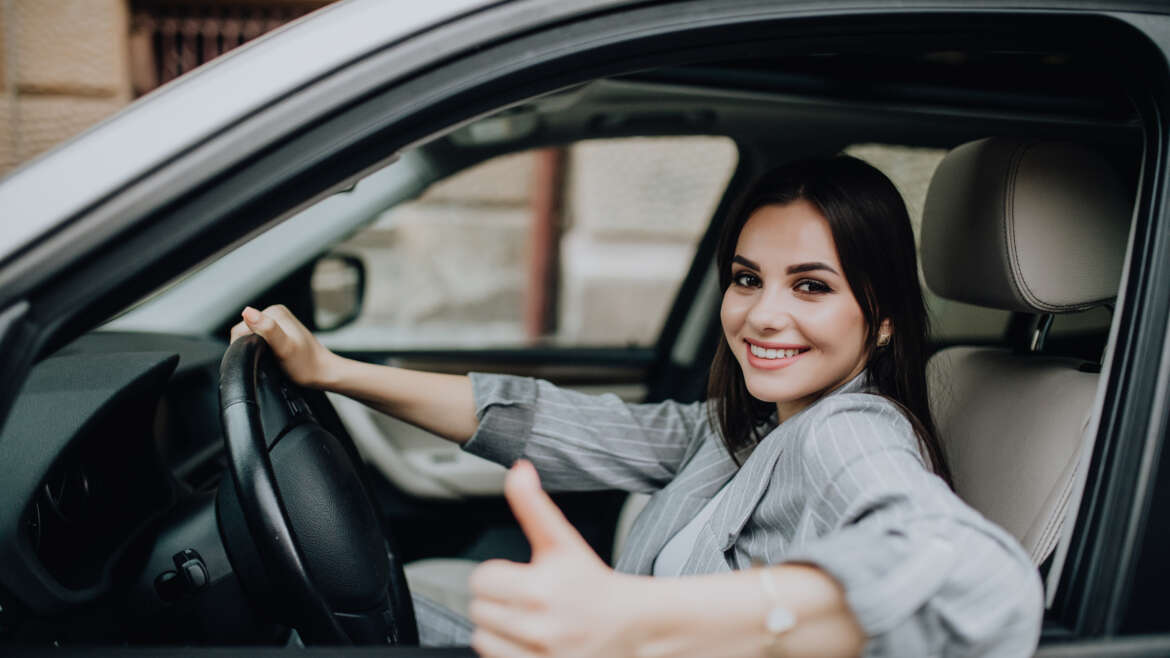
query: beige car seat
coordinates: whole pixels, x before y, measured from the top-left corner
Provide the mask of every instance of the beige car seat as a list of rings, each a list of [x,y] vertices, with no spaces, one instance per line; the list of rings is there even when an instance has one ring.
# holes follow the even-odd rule
[[[1102,158],[1077,145],[992,138],[964,144],[946,155],[931,180],[923,215],[921,250],[926,283],[937,295],[954,301],[1041,315],[1027,351],[958,346],[940,351],[928,363],[931,406],[959,497],[1018,538],[1038,566],[1054,549],[1072,490],[1076,469],[1094,405],[1098,375],[1081,360],[1039,355],[1051,314],[1078,311],[1111,301],[1117,294],[1131,216],[1130,201],[1114,172]]]

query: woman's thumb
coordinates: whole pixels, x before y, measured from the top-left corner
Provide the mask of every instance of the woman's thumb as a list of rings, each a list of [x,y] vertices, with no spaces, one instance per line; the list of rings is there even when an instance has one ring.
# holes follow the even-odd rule
[[[278,355],[283,353],[284,341],[285,336],[277,323],[269,316],[249,306],[245,308],[241,314],[246,325],[252,332],[262,337]]]
[[[591,550],[584,540],[542,488],[535,468],[527,460],[518,460],[510,470],[505,480],[505,495],[514,514],[531,545],[534,559],[547,552],[566,548]]]

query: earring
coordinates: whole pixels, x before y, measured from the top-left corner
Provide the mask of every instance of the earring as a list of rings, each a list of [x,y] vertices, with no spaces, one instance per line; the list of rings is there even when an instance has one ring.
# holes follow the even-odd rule
[[[882,332],[879,336],[876,345],[879,347],[884,347],[888,345],[890,340],[890,334]]]

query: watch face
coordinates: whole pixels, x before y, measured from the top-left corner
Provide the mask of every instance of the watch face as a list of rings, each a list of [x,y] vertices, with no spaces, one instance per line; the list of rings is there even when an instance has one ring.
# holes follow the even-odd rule
[[[779,634],[787,631],[794,627],[796,623],[795,615],[788,609],[780,606],[775,606],[768,613],[765,620],[766,629],[773,634]]]

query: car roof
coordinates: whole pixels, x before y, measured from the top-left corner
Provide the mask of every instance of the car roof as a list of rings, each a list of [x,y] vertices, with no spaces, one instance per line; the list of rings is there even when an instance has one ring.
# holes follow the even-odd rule
[[[339,70],[347,64],[411,36],[499,3],[488,0],[436,0],[425,3],[392,3],[381,0],[345,0],[299,19],[153,92],[121,112],[0,180],[0,204],[8,219],[0,225],[0,263],[8,259],[46,233],[90,209],[123,188],[303,86]],[[569,13],[585,13],[601,8],[634,3],[629,0],[583,0]]]

